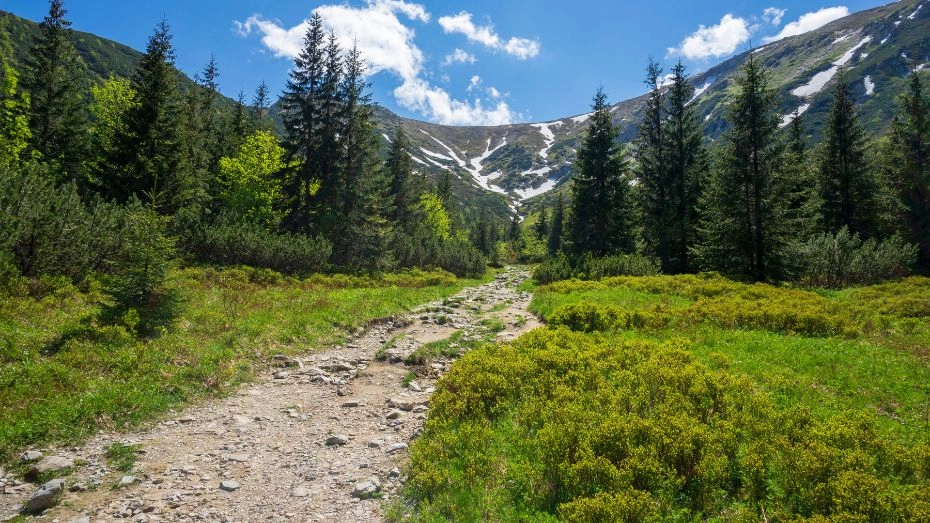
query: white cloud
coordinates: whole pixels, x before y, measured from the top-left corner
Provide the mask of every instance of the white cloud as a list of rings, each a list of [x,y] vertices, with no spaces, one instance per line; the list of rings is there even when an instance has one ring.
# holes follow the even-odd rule
[[[368,0],[365,6],[355,8],[348,5],[322,5],[313,10],[323,18],[325,30],[334,32],[344,49],[356,43],[367,65],[366,74],[373,75],[382,72],[393,73],[402,83],[393,92],[398,104],[409,110],[418,112],[428,119],[447,125],[498,125],[510,123],[517,117],[502,100],[493,107],[485,108],[480,101],[456,100],[441,88],[431,85],[424,77],[424,53],[414,44],[415,31],[400,21],[399,14],[413,21],[428,22],[431,16],[422,5],[399,0]],[[295,58],[300,52],[309,21],[305,20],[293,28],[286,28],[278,21],[267,20],[256,14],[243,22],[234,22],[235,31],[245,37],[256,31],[262,35],[261,41],[276,57]]]
[[[496,99],[501,98],[501,94],[499,90],[494,87],[490,87],[488,90],[488,94],[490,95],[492,99]]]
[[[763,20],[764,20],[774,26],[780,25],[783,18],[787,10],[773,7],[770,7],[765,9],[762,16]]]
[[[454,63],[474,64],[477,60],[475,56],[457,47],[453,52],[445,56],[445,57],[441,63],[442,66],[448,66]]]
[[[516,37],[512,37],[505,42],[494,30],[493,25],[481,26],[476,26],[472,20],[472,14],[465,10],[455,15],[439,17],[438,21],[445,33],[459,33],[465,35],[469,41],[476,42],[496,51],[503,51],[522,60],[537,56],[540,51],[540,44],[538,40]]]
[[[467,90],[469,93],[480,87],[482,81],[479,75],[475,75],[471,77]]]
[[[777,35],[763,39],[763,43],[768,43],[788,37],[802,34],[819,28],[835,20],[849,15],[849,9],[844,6],[824,8],[814,12],[810,12],[803,15],[797,20],[787,24]]]
[[[679,55],[689,59],[699,59],[716,58],[732,54],[741,45],[747,42],[750,36],[750,27],[746,19],[735,17],[731,14],[725,14],[719,24],[708,27],[700,24],[699,29],[684,39],[678,47],[668,49],[668,56]]]

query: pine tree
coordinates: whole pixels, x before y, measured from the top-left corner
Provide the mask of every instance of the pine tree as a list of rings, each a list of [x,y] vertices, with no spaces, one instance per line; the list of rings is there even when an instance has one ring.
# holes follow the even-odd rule
[[[364,86],[347,87],[351,82],[363,80],[343,78],[343,62],[337,40],[334,34],[330,32],[325,49],[325,63],[320,90],[320,145],[315,160],[318,172],[319,190],[315,197],[316,228],[324,234],[335,231],[344,224],[338,210],[349,183],[347,176],[342,170],[343,151],[346,144],[340,143],[347,137],[341,136],[344,126],[349,126],[348,119],[354,116],[356,109],[348,107],[351,102],[360,107],[366,103],[360,99],[353,102],[348,99],[351,89],[359,88],[359,92],[353,96],[363,96]],[[334,243],[334,252],[338,255],[338,244]]]
[[[650,59],[646,72],[645,84],[650,89],[637,139],[635,139],[637,167],[635,174],[640,186],[639,192],[643,214],[643,233],[646,247],[658,257],[664,270],[670,270],[673,247],[669,241],[671,234],[669,228],[672,210],[669,201],[670,186],[666,161],[667,142],[664,135],[666,123],[665,112],[665,97],[660,86],[660,77],[663,71],[654,60]]]
[[[699,227],[700,243],[693,249],[703,269],[746,275],[758,281],[777,279],[787,274],[797,224],[792,220],[788,209],[790,201],[784,190],[785,182],[781,172],[784,167],[783,145],[776,135],[779,122],[777,98],[761,65],[751,53],[736,79],[737,93],[728,110],[727,117],[731,127],[724,135],[718,168],[713,172],[701,200],[701,215]]]
[[[44,159],[61,165],[71,178],[81,177],[81,165],[84,158],[87,126],[87,117],[84,106],[83,64],[69,39],[71,23],[64,17],[68,14],[61,0],[50,0],[48,14],[39,25],[39,31],[27,62],[23,86],[30,94],[29,124],[32,136],[31,145]]]
[[[689,105],[694,89],[685,75],[685,68],[680,61],[672,70],[672,82],[667,95],[667,120],[663,143],[668,186],[665,192],[668,198],[666,207],[670,212],[666,217],[668,226],[662,229],[668,236],[660,239],[660,243],[670,246],[667,252],[668,258],[663,261],[663,271],[670,273],[689,272],[693,270],[689,252],[696,242],[697,212],[697,202],[707,170],[707,158],[703,143],[703,133],[696,112]]]
[[[451,173],[447,170],[444,169],[436,183],[436,188],[435,193],[443,204],[447,211],[452,211],[452,205],[453,193],[451,183]]]
[[[877,233],[877,212],[879,208],[877,197],[879,190],[878,184],[868,166],[865,157],[865,137],[855,111],[853,94],[846,80],[845,72],[841,70],[837,77],[832,104],[824,139],[823,151],[819,163],[819,183],[823,220],[828,233],[835,233],[846,226],[850,231],[863,237],[868,237]]]
[[[548,211],[547,206],[542,205],[539,216],[534,229],[537,239],[542,240],[547,238],[549,234]]]
[[[822,206],[818,186],[818,180],[809,162],[809,154],[806,142],[806,134],[803,116],[796,110],[788,129],[788,135],[787,156],[785,168],[787,174],[786,179],[787,192],[789,196],[789,210],[796,217],[799,228],[799,240],[807,240],[822,230],[821,225]]]
[[[288,156],[288,163],[297,166],[289,172],[284,184],[284,192],[287,199],[288,213],[285,224],[291,231],[310,231],[313,219],[313,197],[320,185],[323,174],[320,169],[321,131],[323,123],[322,104],[322,87],[325,71],[325,36],[320,15],[316,12],[311,19],[305,36],[303,48],[296,59],[282,99],[282,117],[285,134],[285,146]]]
[[[355,47],[346,55],[345,72],[339,87],[344,105],[342,116],[343,126],[340,130],[342,153],[338,166],[342,172],[338,179],[343,180],[338,194],[341,211],[330,229],[323,230],[332,234],[334,261],[339,265],[369,269],[382,269],[390,267],[393,263],[387,248],[392,231],[387,216],[390,210],[386,204],[389,182],[385,175],[378,152],[379,144],[372,119],[373,113],[364,71],[364,66],[359,50]]]
[[[908,240],[919,246],[918,265],[923,272],[930,272],[930,97],[924,93],[923,81],[920,72],[911,72],[909,91],[900,97],[898,113],[893,120],[890,133],[890,150],[887,156],[891,156],[890,177],[903,207],[901,220]]]
[[[412,171],[412,162],[409,151],[409,142],[402,128],[398,127],[394,137],[385,167],[391,182],[389,196],[392,203],[392,219],[401,230],[409,230],[413,207],[419,199],[414,183]]]
[[[251,105],[251,127],[256,130],[263,130],[270,131],[273,127],[269,117],[269,113],[271,104],[268,85],[263,81],[257,89]]]
[[[589,252],[597,256],[621,252],[632,252],[634,245],[634,211],[629,181],[627,174],[628,168],[623,149],[618,142],[618,130],[611,120],[611,114],[604,89],[599,89],[593,99],[593,113],[576,162],[575,175],[572,187],[572,212],[569,229],[570,248],[577,254]]]
[[[100,173],[99,177],[104,195],[123,203],[133,197],[149,201],[163,212],[172,212],[186,204],[185,200],[189,198],[192,182],[184,169],[183,161],[181,104],[179,97],[179,77],[174,65],[175,58],[168,23],[162,20],[148,41],[146,50],[131,81],[137,102],[125,115],[125,125],[114,138],[114,148],[105,166],[106,172]]]
[[[240,147],[247,137],[251,136],[254,131],[259,130],[253,126],[253,121],[246,104],[244,92],[240,91],[237,97],[234,105],[229,117],[225,142],[223,149],[224,153],[223,156],[227,156],[233,151]]]
[[[554,211],[547,244],[547,249],[550,256],[554,256],[558,254],[562,247],[562,240],[564,225],[564,200],[561,194],[558,197]]]

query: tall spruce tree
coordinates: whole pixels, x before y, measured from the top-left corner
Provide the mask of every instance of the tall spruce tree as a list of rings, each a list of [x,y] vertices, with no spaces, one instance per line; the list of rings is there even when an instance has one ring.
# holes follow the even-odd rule
[[[719,164],[712,173],[701,199],[699,229],[700,241],[693,251],[704,269],[748,276],[758,281],[777,279],[786,275],[789,269],[796,223],[790,219],[789,198],[785,193],[783,142],[776,136],[780,119],[775,91],[770,87],[764,68],[751,53],[736,79],[737,92],[727,111],[727,118],[731,127],[724,135]]]
[[[344,124],[339,133],[341,137],[342,155],[338,166],[343,173],[340,177],[344,181],[339,194],[341,207],[337,222],[332,227],[337,234],[332,236],[334,261],[341,265],[372,270],[383,269],[392,266],[393,260],[387,249],[392,231],[388,218],[390,211],[387,201],[389,184],[378,153],[379,144],[372,119],[373,112],[361,54],[356,46],[347,53],[345,61],[345,73],[340,84],[340,97],[344,102],[342,118]]]
[[[703,143],[703,133],[696,113],[690,105],[694,90],[685,73],[685,66],[679,61],[672,71],[672,82],[667,95],[666,122],[663,143],[665,160],[667,187],[665,191],[667,202],[664,206],[670,211],[666,217],[667,225],[660,230],[668,237],[660,237],[660,243],[668,245],[667,258],[663,260],[663,271],[670,273],[691,272],[693,268],[690,258],[690,250],[696,242],[698,217],[697,203],[707,171],[707,158]]]
[[[273,126],[269,118],[269,114],[271,103],[270,99],[269,88],[263,80],[256,90],[251,106],[251,126],[253,129],[270,131]]]
[[[409,150],[410,144],[401,126],[397,128],[385,166],[390,180],[390,189],[389,194],[392,205],[392,219],[400,230],[409,230],[411,225],[413,207],[419,199],[419,191],[414,180],[412,162]]]
[[[643,117],[635,143],[636,149],[636,176],[640,186],[639,192],[643,217],[643,235],[647,250],[658,257],[665,272],[671,268],[673,247],[669,240],[672,235],[669,226],[672,220],[672,210],[669,199],[670,186],[666,161],[667,142],[664,135],[666,125],[665,110],[665,96],[660,85],[662,70],[656,62],[650,58],[646,71],[645,83],[649,90]]]
[[[544,203],[540,210],[539,217],[535,225],[534,229],[537,239],[542,240],[546,239],[549,234],[549,227],[548,208]]]
[[[320,145],[316,159],[319,181],[319,190],[315,196],[314,209],[316,219],[315,226],[322,234],[331,236],[343,226],[345,217],[340,211],[349,182],[343,168],[342,162],[346,159],[343,152],[347,144],[343,143],[348,137],[342,135],[356,109],[348,107],[350,103],[348,83],[356,80],[344,79],[344,64],[336,36],[330,32],[325,48],[324,69],[321,86],[321,124],[319,141]],[[334,242],[334,253],[338,256],[340,238],[331,238]],[[356,106],[364,105],[362,101],[356,100]],[[363,90],[355,95],[362,97]]]
[[[124,114],[125,122],[114,139],[114,149],[109,152],[109,161],[102,165],[106,171],[98,175],[103,195],[121,202],[137,197],[159,208],[160,212],[172,212],[185,205],[190,193],[192,182],[184,167],[182,137],[182,106],[179,94],[179,74],[174,66],[175,58],[168,24],[164,20],[157,25],[130,83],[138,101]]]
[[[591,122],[578,153],[572,189],[572,212],[569,229],[569,242],[573,252],[579,254],[590,252],[596,256],[622,252],[632,252],[635,244],[635,230],[634,209],[628,176],[628,167],[623,148],[618,141],[618,130],[612,121],[606,93],[601,87],[596,93],[593,99]]]
[[[284,143],[288,156],[288,164],[296,166],[287,173],[284,183],[284,191],[288,206],[285,226],[292,231],[310,231],[313,218],[313,197],[319,187],[323,175],[320,166],[321,137],[323,124],[322,89],[325,72],[325,35],[320,14],[316,13],[311,19],[306,32],[302,49],[295,61],[282,100],[282,115],[285,137]]]
[[[26,64],[23,86],[30,94],[29,124],[31,131],[31,146],[47,161],[54,162],[63,167],[67,175],[73,179],[81,176],[81,166],[84,159],[87,127],[87,116],[84,104],[83,64],[69,38],[71,22],[66,19],[67,12],[61,0],[50,0],[48,14],[39,25],[39,29]]]
[[[827,121],[822,153],[819,163],[819,184],[822,207],[823,224],[830,233],[835,233],[844,227],[863,237],[873,236],[877,232],[879,207],[878,202],[879,186],[868,165],[865,156],[866,143],[864,133],[856,114],[853,94],[846,80],[845,70],[841,70],[837,76],[830,114]]]
[[[559,193],[553,213],[547,244],[547,249],[550,256],[554,256],[559,253],[562,247],[562,240],[564,228],[564,199]]]
[[[803,241],[809,239],[822,230],[821,225],[822,208],[817,175],[809,160],[810,154],[806,143],[807,137],[804,123],[805,119],[797,109],[788,128],[787,158],[785,167],[786,177],[786,189],[789,195],[789,210],[797,219],[799,239]]]
[[[893,121],[890,132],[890,177],[903,207],[901,221],[908,240],[916,244],[919,250],[918,265],[922,272],[930,274],[930,98],[924,91],[924,80],[920,72],[911,72],[909,90],[899,99],[899,110]]]

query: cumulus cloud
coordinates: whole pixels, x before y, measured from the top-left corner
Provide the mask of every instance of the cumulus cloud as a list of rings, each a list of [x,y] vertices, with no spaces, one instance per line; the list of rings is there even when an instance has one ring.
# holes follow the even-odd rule
[[[479,88],[482,82],[481,78],[477,75],[473,75],[470,80],[467,89],[468,92],[471,92]]]
[[[765,9],[762,16],[763,20],[769,23],[774,26],[780,25],[783,18],[787,10],[773,7],[770,7]]]
[[[490,49],[505,52],[522,60],[538,56],[540,49],[540,44],[538,40],[516,37],[512,37],[505,41],[495,32],[492,25],[478,26],[472,21],[472,14],[465,10],[455,15],[439,17],[438,22],[446,33],[458,33],[464,35],[468,40],[481,44]]]
[[[717,25],[707,27],[700,25],[697,31],[686,37],[677,48],[668,48],[668,56],[679,55],[689,59],[701,59],[716,58],[731,54],[741,45],[746,43],[750,36],[750,26],[746,19],[726,14]]]
[[[788,23],[777,35],[763,39],[763,43],[768,43],[792,36],[803,34],[821,27],[835,20],[849,15],[849,9],[844,6],[824,8],[814,12],[810,12],[801,16],[795,21]]]
[[[399,78],[402,84],[392,92],[398,103],[406,109],[418,112],[430,120],[449,125],[498,125],[510,123],[516,118],[505,102],[499,102],[493,107],[485,108],[479,99],[473,102],[456,100],[441,88],[432,85],[424,79],[424,55],[414,42],[415,32],[398,17],[402,16],[412,21],[428,22],[431,16],[422,5],[401,0],[367,0],[367,4],[359,8],[346,5],[321,5],[313,11],[322,17],[325,28],[335,34],[344,49],[356,44],[367,64],[366,75],[388,72]],[[278,22],[255,15],[243,22],[234,22],[235,31],[245,37],[255,32],[262,35],[261,42],[277,57],[294,59],[300,52],[309,21],[305,20],[291,29]]]
[[[475,56],[457,47],[453,52],[445,56],[442,62],[441,61],[442,66],[448,66],[454,63],[474,64],[477,60]]]

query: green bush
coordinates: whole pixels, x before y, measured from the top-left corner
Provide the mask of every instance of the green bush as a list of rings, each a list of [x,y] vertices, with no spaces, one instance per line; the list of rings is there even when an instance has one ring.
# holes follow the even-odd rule
[[[322,272],[327,269],[332,247],[328,241],[321,237],[314,237],[298,234],[270,232],[256,225],[244,223],[226,223],[207,228],[202,241],[196,247],[196,257],[202,261],[224,265],[246,265],[254,267],[271,269],[285,274],[309,274]]]
[[[414,520],[575,521],[761,521],[763,516],[772,521],[914,521],[926,519],[930,486],[930,448],[926,444],[896,441],[881,435],[871,414],[849,412],[821,421],[802,408],[780,408],[748,378],[699,364],[684,341],[657,342],[625,340],[558,329],[538,329],[508,345],[485,346],[465,354],[438,384],[424,433],[411,447],[410,480],[405,494],[416,503]]]
[[[180,310],[180,297],[177,289],[168,284],[168,274],[174,267],[174,240],[164,235],[164,220],[151,209],[135,207],[128,214],[123,234],[124,242],[113,265],[113,273],[107,280],[104,291],[111,301],[102,308],[102,318],[106,323],[123,325],[131,331],[145,335],[153,335],[170,325]]]
[[[122,241],[119,236],[124,218],[124,211],[116,205],[97,201],[87,205],[80,200],[75,184],[55,185],[55,175],[48,166],[28,165],[20,169],[0,168],[0,175],[0,282],[19,275],[33,279],[45,274],[66,276],[74,281],[82,281],[89,272],[106,270],[108,262],[112,260]]]
[[[588,254],[574,260],[563,254],[554,257],[548,258],[536,267],[533,276],[535,281],[540,284],[546,284],[573,278],[584,280],[599,280],[606,277],[625,276],[647,276],[659,274],[659,266],[656,260],[637,254],[620,254],[596,258]]]
[[[836,234],[822,234],[812,239],[801,247],[801,273],[798,281],[806,286],[828,288],[837,288],[853,285],[867,285],[897,277],[901,277],[910,274],[908,267],[917,260],[917,246],[907,243],[895,236],[880,242],[873,239],[864,241],[844,227]]]

